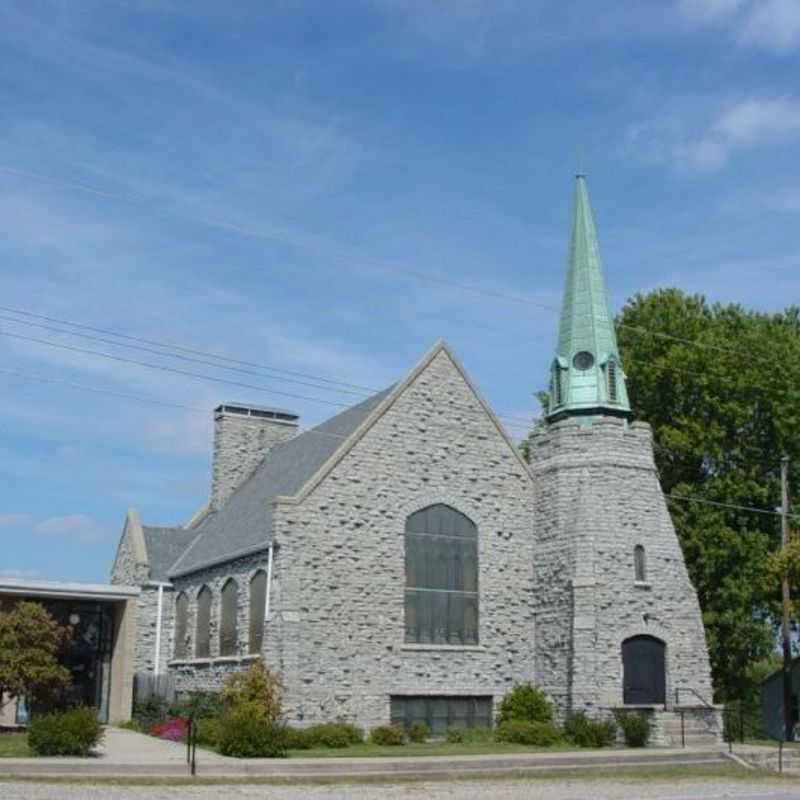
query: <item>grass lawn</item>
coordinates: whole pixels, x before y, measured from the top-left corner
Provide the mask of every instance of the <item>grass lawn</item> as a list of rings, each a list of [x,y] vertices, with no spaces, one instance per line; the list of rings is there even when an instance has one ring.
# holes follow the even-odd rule
[[[537,748],[524,745],[485,741],[483,742],[451,743],[444,742],[430,743],[410,743],[400,746],[381,746],[368,743],[335,749],[327,748],[315,748],[304,750],[289,750],[289,758],[334,758],[357,757],[399,757],[446,756],[500,754],[568,751],[581,749],[572,745],[564,744],[549,747]]]
[[[0,758],[12,758],[27,757],[31,755],[27,743],[27,735],[23,733],[0,733]]]
[[[12,776],[0,776],[0,786],[8,781],[45,784],[82,784],[95,786],[226,786],[369,785],[412,785],[416,783],[447,783],[467,785],[471,782],[491,780],[499,782],[552,783],[567,781],[571,784],[586,784],[587,797],[591,797],[591,787],[598,782],[605,781],[644,785],[651,789],[654,783],[662,783],[673,787],[682,783],[727,780],[740,782],[744,784],[794,787],[796,779],[761,770],[749,770],[734,764],[715,764],[711,765],[676,765],[583,769],[578,772],[548,770],[497,774],[478,772],[446,777],[424,775],[391,777],[362,775],[358,776],[302,778],[292,777],[203,777],[147,778],[143,777],[115,778],[102,776],[80,777],[51,777],[46,775],[22,779]]]

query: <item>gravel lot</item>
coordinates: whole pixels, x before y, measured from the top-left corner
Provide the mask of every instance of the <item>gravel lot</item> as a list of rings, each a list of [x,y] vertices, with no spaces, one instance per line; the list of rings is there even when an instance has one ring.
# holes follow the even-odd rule
[[[674,783],[665,782],[629,783],[566,781],[559,782],[510,780],[506,781],[471,781],[460,783],[417,783],[410,785],[386,785],[286,786],[270,785],[196,786],[142,786],[138,787],[0,783],[0,796],[5,800],[226,800],[351,800],[370,800],[377,798],[424,800],[447,800],[485,798],[497,800],[656,800],[797,800],[800,796],[800,781],[783,785],[774,783],[714,780]]]

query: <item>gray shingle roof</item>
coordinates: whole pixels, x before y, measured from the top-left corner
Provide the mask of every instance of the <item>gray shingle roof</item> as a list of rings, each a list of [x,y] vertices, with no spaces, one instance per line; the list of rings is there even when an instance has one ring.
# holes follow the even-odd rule
[[[207,517],[192,533],[197,536],[168,571],[171,576],[183,575],[205,567],[267,546],[272,538],[272,502],[276,497],[296,495],[319,469],[385,398],[394,387],[390,387],[330,419],[313,429],[275,447],[221,509]]]
[[[197,530],[189,530],[182,528],[154,526],[143,526],[142,531],[144,535],[150,570],[150,581],[168,582],[168,572],[170,568],[191,543],[198,534]]]

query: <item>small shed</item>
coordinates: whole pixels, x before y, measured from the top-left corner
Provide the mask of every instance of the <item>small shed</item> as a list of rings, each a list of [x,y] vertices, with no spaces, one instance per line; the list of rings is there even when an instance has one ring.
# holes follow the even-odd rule
[[[783,670],[779,669],[764,679],[761,685],[761,699],[762,715],[765,731],[769,736],[778,739],[782,739],[784,734],[783,699]],[[800,656],[793,659],[792,664],[792,716],[795,727],[794,732],[794,740],[800,739],[800,713],[798,700],[800,696]]]

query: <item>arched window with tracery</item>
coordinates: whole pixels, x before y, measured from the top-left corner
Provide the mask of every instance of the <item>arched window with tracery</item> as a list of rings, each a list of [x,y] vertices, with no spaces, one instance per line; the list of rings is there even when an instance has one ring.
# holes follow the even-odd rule
[[[478,643],[478,533],[475,524],[464,514],[444,504],[435,504],[408,516],[405,529],[405,561],[406,571],[405,606],[405,641],[410,643],[431,644],[459,644],[474,645]]]
[[[232,577],[225,582],[222,590],[221,601],[220,642],[220,656],[232,656],[237,654],[238,636],[238,625],[237,621],[238,607],[238,583]]]
[[[250,581],[249,608],[249,653],[258,654],[262,651],[265,620],[267,573],[263,570],[258,570],[252,577]]]
[[[198,593],[197,602],[196,630],[195,645],[195,656],[198,658],[210,658],[210,631],[211,617],[212,595],[211,589],[207,586],[203,586]]]
[[[184,659],[188,657],[188,615],[189,601],[185,592],[180,592],[175,602],[174,653],[174,659]]]

